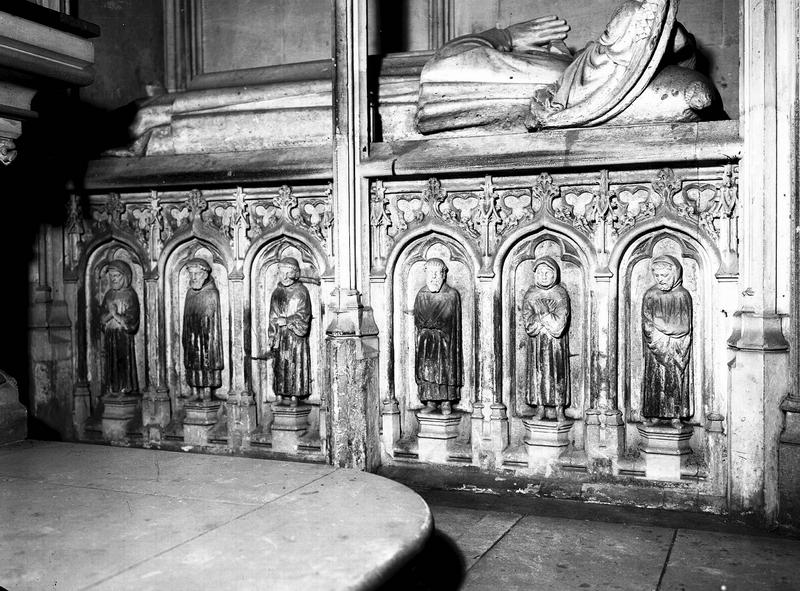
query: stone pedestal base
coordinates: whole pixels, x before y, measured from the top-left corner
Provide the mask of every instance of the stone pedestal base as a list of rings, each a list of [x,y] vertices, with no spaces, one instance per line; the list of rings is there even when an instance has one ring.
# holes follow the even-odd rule
[[[217,400],[201,401],[189,401],[184,404],[183,434],[185,443],[192,445],[207,445],[211,431],[217,423],[219,410],[221,406],[221,401]]]
[[[585,413],[586,427],[586,437],[585,446],[587,457],[591,459],[594,466],[599,470],[603,465],[607,468],[620,457],[624,454],[625,446],[625,424],[621,411],[611,409],[607,410],[595,409],[590,409]]]
[[[381,436],[384,453],[393,456],[395,445],[401,436],[400,421],[400,412],[397,400],[387,400],[382,403],[381,422]]]
[[[306,432],[309,426],[308,418],[312,409],[311,405],[301,404],[295,407],[282,405],[272,404],[273,422],[271,426],[272,446],[273,451],[293,453],[297,451],[300,439]]]
[[[420,461],[435,463],[443,463],[447,462],[449,454],[453,449],[458,436],[462,413],[454,412],[448,415],[444,415],[437,411],[429,414],[418,412],[416,414],[420,427],[418,435],[418,452]]]
[[[73,410],[72,414],[73,420],[73,428],[75,436],[78,440],[82,440],[86,438],[85,425],[91,414],[91,398],[88,383],[84,382],[79,382],[75,384],[73,396]]]
[[[168,392],[164,391],[157,391],[146,394],[143,400],[143,416],[146,426],[151,427],[159,427],[164,428],[169,424],[171,417],[171,406]]]
[[[125,442],[137,431],[141,420],[141,396],[126,395],[117,397],[107,396],[103,398],[102,431],[104,440],[111,442]]]
[[[257,429],[256,412],[256,403],[252,395],[245,393],[237,396],[230,395],[226,403],[227,411],[227,430],[229,446],[233,449],[238,449],[245,445],[250,439],[251,434]]]
[[[692,451],[689,444],[694,429],[686,424],[676,428],[670,425],[656,425],[652,426],[640,425],[638,429],[641,439],[639,446],[645,462],[645,472],[646,478],[651,479],[677,481],[681,479],[681,470]]]
[[[5,374],[0,371],[0,444],[23,440],[27,437],[27,409],[19,402],[17,384]]]
[[[567,449],[570,443],[570,432],[574,422],[571,418],[560,421],[525,418],[522,421],[526,431],[524,442],[528,452],[528,459],[529,467],[533,469],[544,465],[561,456]]]

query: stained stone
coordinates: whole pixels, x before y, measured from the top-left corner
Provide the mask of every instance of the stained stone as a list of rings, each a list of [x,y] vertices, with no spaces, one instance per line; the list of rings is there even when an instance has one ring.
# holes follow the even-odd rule
[[[662,589],[680,589],[684,591],[700,591],[725,588],[729,591],[789,591],[797,589],[800,582],[795,569],[789,569],[787,565],[796,565],[800,550],[800,540],[795,540],[766,537],[762,538],[724,533],[684,530],[677,533],[661,585]]]
[[[466,570],[472,568],[484,554],[497,542],[519,521],[522,516],[515,513],[492,511],[480,511],[464,508],[432,507],[437,531],[443,533],[456,543],[463,556]]]
[[[599,590],[612,589],[636,591],[656,588],[664,558],[667,554],[672,536],[672,530],[665,528],[614,524],[542,517],[526,517],[521,520],[498,543],[494,545],[468,573],[463,587],[465,591],[492,589],[592,589]]]

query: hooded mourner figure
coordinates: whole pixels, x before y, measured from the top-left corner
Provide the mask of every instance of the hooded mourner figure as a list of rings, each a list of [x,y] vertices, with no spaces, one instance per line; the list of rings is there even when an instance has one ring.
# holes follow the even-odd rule
[[[187,384],[194,390],[193,397],[210,401],[212,389],[222,386],[223,355],[221,315],[219,293],[211,273],[211,265],[202,258],[192,258],[185,264],[189,274],[189,287],[186,293],[183,317],[182,341]]]
[[[646,291],[642,303],[642,325],[644,360],[644,375],[642,393],[642,415],[651,422],[668,419],[674,423],[691,416],[690,401],[690,366],[692,331],[692,296],[682,285],[683,266],[676,258],[668,255],[662,255],[652,259],[651,268],[656,284]]]
[[[543,419],[547,407],[555,407],[557,420],[565,419],[564,410],[571,404],[568,331],[570,316],[570,299],[566,290],[560,283],[560,269],[556,261],[550,257],[544,256],[534,262],[534,284],[525,292],[522,303],[522,320],[527,336],[527,374],[525,382],[525,399],[528,404],[537,407],[536,418]]]
[[[137,294],[131,286],[132,280],[132,270],[125,261],[113,260],[107,264],[107,271],[110,287],[105,293],[102,304],[101,322],[103,331],[106,379],[108,391],[112,396],[137,392],[138,386],[135,345],[135,335],[138,331],[140,320],[140,307]]]

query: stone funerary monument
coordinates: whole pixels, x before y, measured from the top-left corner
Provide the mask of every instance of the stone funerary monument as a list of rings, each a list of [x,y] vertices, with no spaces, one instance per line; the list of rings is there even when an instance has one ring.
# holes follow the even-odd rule
[[[726,2],[643,0],[532,2],[481,7],[432,1],[400,13],[405,36],[377,36],[378,3],[337,0],[332,14],[327,3],[308,3],[335,38],[295,47],[293,57],[266,61],[268,39],[253,54],[228,47],[223,24],[267,17],[176,1],[191,23],[175,20],[167,38],[168,55],[182,65],[167,72],[166,91],[138,101],[127,144],[111,147],[89,165],[81,190],[72,195],[64,228],[45,228],[49,281],[58,283],[70,324],[62,330],[69,357],[33,342],[36,400],[57,396],[66,410],[42,417],[70,438],[117,444],[313,460],[372,469],[379,465],[427,471],[437,464],[503,478],[582,484],[578,498],[720,512],[778,511],[779,482],[794,483],[792,467],[778,475],[777,456],[783,423],[789,442],[798,410],[789,371],[787,267],[765,270],[761,260],[790,239],[775,206],[754,204],[766,144],[756,91],[753,21],[747,19],[740,38],[738,15]],[[754,371],[782,383],[783,387],[742,390]],[[739,49],[750,69],[739,77]],[[744,0],[742,9],[762,15],[755,3]],[[200,38],[192,37],[191,26],[207,27]],[[723,37],[717,22],[738,33]],[[175,53],[188,42],[190,55]]]

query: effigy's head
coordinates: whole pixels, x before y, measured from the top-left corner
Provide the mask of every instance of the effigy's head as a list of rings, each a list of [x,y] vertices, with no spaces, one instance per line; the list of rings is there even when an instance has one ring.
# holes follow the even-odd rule
[[[292,257],[282,257],[278,264],[278,277],[281,284],[285,286],[293,284],[300,276],[300,266],[298,261]]]
[[[538,259],[534,262],[534,282],[536,286],[543,289],[548,289],[560,281],[560,269],[557,262],[553,258],[545,256]]]
[[[189,283],[191,288],[195,290],[199,290],[203,287],[210,276],[212,270],[210,264],[204,259],[197,257],[189,260],[185,265],[189,275]]]
[[[659,289],[663,291],[669,291],[682,283],[682,277],[683,269],[681,264],[675,257],[668,255],[660,255],[652,259],[650,267],[654,278]]]
[[[126,262],[119,260],[112,260],[107,265],[107,270],[110,286],[112,289],[117,290],[131,286],[132,276],[132,272],[131,268]]]
[[[438,258],[432,258],[427,260],[424,266],[426,277],[426,284],[429,290],[433,293],[439,292],[446,281],[448,269],[444,261]]]

